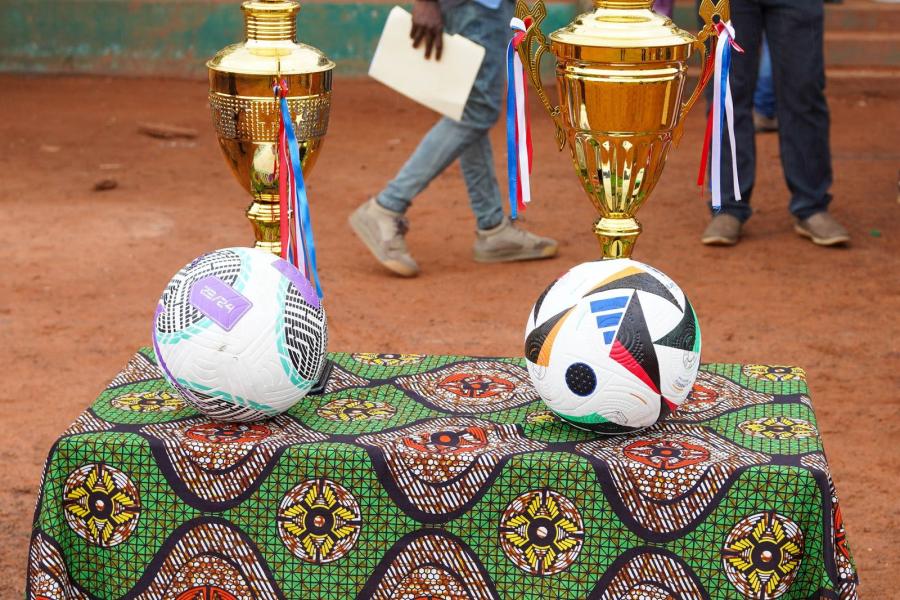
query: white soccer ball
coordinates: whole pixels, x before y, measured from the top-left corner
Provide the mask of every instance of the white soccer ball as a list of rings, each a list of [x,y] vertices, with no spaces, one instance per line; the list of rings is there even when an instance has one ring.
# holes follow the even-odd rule
[[[281,414],[302,399],[318,380],[326,360],[327,332],[326,315],[314,288],[293,265],[270,253],[251,248],[227,248],[200,256],[182,269],[173,277],[160,298],[154,321],[153,343],[158,362],[167,379],[187,401],[209,417],[223,421],[252,421]]]
[[[699,325],[691,305],[680,288],[663,273],[645,264],[627,258],[584,263],[573,268],[546,289],[534,304],[526,329],[525,352],[528,370],[536,390],[551,410],[576,426],[606,434],[626,433],[653,425],[685,400],[693,385],[699,368],[701,342]]]

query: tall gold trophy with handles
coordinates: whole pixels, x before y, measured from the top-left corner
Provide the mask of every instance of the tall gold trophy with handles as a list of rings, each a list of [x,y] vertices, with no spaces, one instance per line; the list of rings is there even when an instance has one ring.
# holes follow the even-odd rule
[[[287,101],[299,144],[301,168],[306,176],[312,169],[327,130],[331,100],[333,63],[318,49],[296,42],[296,19],[300,6],[295,0],[250,0],[241,5],[245,22],[245,41],[223,49],[207,62],[210,89],[209,101],[219,144],[226,160],[238,181],[254,198],[246,213],[255,234],[255,247],[279,254],[281,249],[279,225],[280,213],[276,159],[280,111],[273,90],[275,83],[284,80],[287,84]]]
[[[543,0],[529,6],[525,0],[518,0],[515,14],[529,26],[518,51],[530,79],[555,124],[559,149],[568,144],[581,183],[601,217],[593,225],[605,258],[629,258],[642,225],[634,218],[657,184],[670,148],[680,140],[687,113],[698,99],[713,67],[706,59],[705,41],[714,31],[714,24],[729,19],[729,0],[703,0],[700,11],[706,25],[696,37],[673,24],[671,20],[652,11],[653,0],[595,0],[595,8],[549,36],[549,42],[538,27],[547,14]],[[552,106],[540,80],[540,59],[548,51],[556,57],[555,69],[560,105]],[[704,69],[698,85],[686,102],[683,97],[689,58],[698,51]]]

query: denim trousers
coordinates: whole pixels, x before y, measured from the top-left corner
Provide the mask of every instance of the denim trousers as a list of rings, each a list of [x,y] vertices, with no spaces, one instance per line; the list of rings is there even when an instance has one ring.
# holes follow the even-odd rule
[[[755,112],[768,118],[775,118],[776,104],[771,59],[767,41],[763,38],[760,56],[760,63],[758,77],[755,89],[753,102]]]
[[[738,173],[742,200],[737,202],[734,197],[730,146],[725,139],[722,155],[722,211],[745,221],[751,214],[750,202],[754,186],[756,163],[755,134],[752,115],[754,91],[756,87],[763,33],[769,45],[776,102],[781,163],[790,195],[789,210],[798,220],[826,210],[831,200],[832,168],[829,138],[830,120],[825,94],[825,74],[823,50],[824,11],[823,0],[731,0],[731,19],[736,31],[736,40],[746,52],[732,54],[731,86],[733,91]]]
[[[511,37],[509,22],[513,14],[513,3],[509,0],[503,0],[497,9],[491,9],[470,0],[456,6],[443,8],[445,31],[460,34],[485,47],[485,56],[460,121],[444,117],[425,135],[416,149],[394,178],[377,197],[377,203],[392,211],[403,213],[409,208],[414,197],[426,188],[430,182],[458,158],[472,208],[479,229],[489,229],[499,224],[503,218],[503,203],[494,168],[489,132],[499,117],[504,95],[506,45]]]

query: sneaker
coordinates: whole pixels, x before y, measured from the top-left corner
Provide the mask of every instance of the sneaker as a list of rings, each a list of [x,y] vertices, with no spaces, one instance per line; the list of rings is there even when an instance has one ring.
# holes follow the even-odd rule
[[[732,215],[725,213],[714,215],[701,237],[701,242],[706,245],[721,246],[734,246],[739,240],[742,226],[742,222],[737,218]]]
[[[500,224],[493,228],[484,230],[480,229],[476,231],[476,240],[474,246],[474,261],[486,263],[520,261],[554,257],[557,253],[558,247],[556,240],[538,236],[515,226],[508,218],[504,217]]]
[[[408,230],[408,221],[403,214],[389,210],[379,205],[375,199],[371,198],[357,209],[349,218],[349,224],[357,235],[381,264],[395,274],[405,277],[415,277],[419,271],[418,265],[408,252],[404,237]]]
[[[850,239],[848,231],[827,212],[823,211],[815,214],[804,220],[796,220],[794,227],[795,231],[801,236],[809,238],[817,245],[826,246],[842,245],[847,243]]]
[[[753,118],[754,128],[756,132],[761,133],[778,131],[779,127],[778,121],[776,117],[769,117],[755,111],[753,113]]]

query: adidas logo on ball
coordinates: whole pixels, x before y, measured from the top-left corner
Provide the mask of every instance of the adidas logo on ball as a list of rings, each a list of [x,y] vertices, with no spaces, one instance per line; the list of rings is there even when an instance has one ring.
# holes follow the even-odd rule
[[[685,401],[698,373],[701,342],[699,326],[691,304],[678,286],[662,272],[629,258],[584,263],[572,269],[543,292],[532,309],[526,330],[525,349],[528,370],[535,388],[551,410],[578,427],[606,434],[626,433],[653,425]]]

